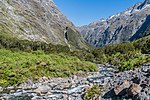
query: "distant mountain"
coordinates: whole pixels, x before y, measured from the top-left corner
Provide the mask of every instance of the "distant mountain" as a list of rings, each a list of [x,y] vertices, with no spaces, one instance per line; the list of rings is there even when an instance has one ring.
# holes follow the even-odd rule
[[[48,43],[57,44],[68,45],[68,46],[84,48],[86,47],[85,43],[82,38],[78,31],[76,30],[74,25],[61,13],[52,0],[0,0],[0,33],[11,34],[11,36],[20,38],[21,39],[27,39],[33,41],[43,41]],[[67,40],[66,38],[67,36]]]
[[[133,40],[137,38],[142,37],[142,36],[147,34],[142,31],[145,31],[150,24],[150,0],[146,0],[142,3],[140,3],[136,4],[130,8],[125,11],[114,15],[109,17],[108,19],[101,19],[97,21],[84,26],[78,27],[77,28],[81,33],[87,42],[97,47],[101,47],[105,45],[117,43],[124,42],[131,40]]]

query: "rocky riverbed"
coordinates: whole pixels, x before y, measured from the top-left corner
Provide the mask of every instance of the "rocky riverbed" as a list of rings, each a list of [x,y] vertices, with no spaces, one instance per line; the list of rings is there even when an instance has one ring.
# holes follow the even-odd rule
[[[33,82],[32,80],[28,80],[23,84],[19,86],[15,86],[4,88],[0,87],[0,92],[1,92],[0,96],[0,100],[83,100],[83,97],[87,90],[94,85],[97,85],[103,87],[104,89],[103,91],[97,100],[150,100],[150,64],[146,64],[138,68],[137,68],[133,70],[122,72],[118,72],[118,68],[117,70],[116,67],[109,65],[98,65],[98,68],[99,72],[89,73],[88,72],[88,76],[79,75],[75,75],[71,77],[67,78],[50,78],[44,77],[40,78],[37,82]]]

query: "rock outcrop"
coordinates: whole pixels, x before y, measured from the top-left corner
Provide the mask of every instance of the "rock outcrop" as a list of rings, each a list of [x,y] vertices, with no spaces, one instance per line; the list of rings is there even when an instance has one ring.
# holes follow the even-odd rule
[[[141,92],[142,89],[141,86],[140,86],[137,84],[133,83],[129,88],[128,90],[128,94],[129,96],[133,96],[133,97],[137,95]]]
[[[122,84],[114,88],[114,91],[116,95],[123,95],[118,93],[125,92],[126,92],[126,89],[130,87],[129,81],[125,80]]]

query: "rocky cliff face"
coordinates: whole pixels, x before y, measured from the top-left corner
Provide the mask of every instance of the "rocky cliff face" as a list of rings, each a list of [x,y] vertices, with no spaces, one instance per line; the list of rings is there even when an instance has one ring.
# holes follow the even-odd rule
[[[11,34],[11,35],[22,39],[26,39],[34,41],[43,41],[49,43],[55,44],[70,45],[70,44],[77,47],[84,47],[84,42],[81,37],[79,33],[75,28],[73,24],[61,13],[52,0],[0,0],[0,33],[6,33]],[[76,37],[72,38],[70,37],[67,41],[64,34],[67,33],[67,35],[73,35]],[[74,39],[77,41],[73,41],[72,43],[72,39]]]
[[[88,25],[80,27],[78,27],[78,29],[82,34],[88,43],[97,47],[101,47],[105,45],[122,42],[129,41],[132,36],[139,34],[138,30],[141,29],[142,25],[148,22],[146,22],[149,16],[148,16],[150,13],[150,0],[146,0],[142,3],[140,3],[136,4],[132,7],[123,12],[117,14],[112,16],[107,19],[101,19],[95,22],[91,23]]]

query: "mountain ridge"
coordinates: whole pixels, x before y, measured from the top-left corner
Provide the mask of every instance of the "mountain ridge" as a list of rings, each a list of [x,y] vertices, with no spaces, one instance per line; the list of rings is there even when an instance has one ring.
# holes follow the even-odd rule
[[[123,42],[127,42],[140,28],[145,21],[148,16],[150,13],[150,5],[149,0],[146,0],[142,3],[138,3],[136,4],[124,11],[111,16],[107,19],[102,19],[89,24],[84,26],[78,27],[77,28],[83,36],[88,43],[95,46],[96,47],[102,47],[109,44],[113,44]]]

